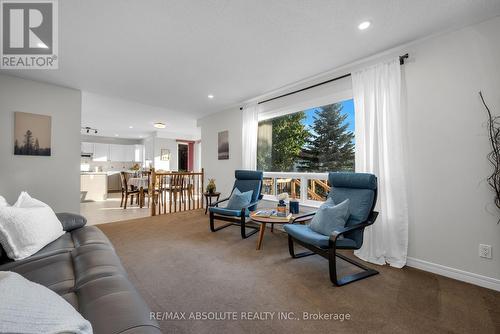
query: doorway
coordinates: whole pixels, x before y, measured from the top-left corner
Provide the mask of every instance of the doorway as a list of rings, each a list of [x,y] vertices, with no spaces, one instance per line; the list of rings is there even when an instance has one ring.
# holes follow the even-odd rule
[[[188,166],[189,148],[188,144],[178,143],[178,171],[188,171]]]

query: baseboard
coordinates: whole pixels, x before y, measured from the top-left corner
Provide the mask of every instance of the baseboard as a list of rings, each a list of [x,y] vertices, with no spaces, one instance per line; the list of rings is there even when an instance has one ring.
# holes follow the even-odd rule
[[[468,272],[461,270],[449,267],[414,258],[408,257],[406,265],[411,267],[430,272],[444,276],[476,285],[498,291],[500,291],[500,280],[493,278]]]

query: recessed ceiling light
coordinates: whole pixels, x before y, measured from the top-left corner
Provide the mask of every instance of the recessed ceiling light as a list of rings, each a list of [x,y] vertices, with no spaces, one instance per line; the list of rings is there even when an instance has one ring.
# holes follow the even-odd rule
[[[365,22],[361,22],[358,26],[358,29],[361,30],[365,30],[370,27],[371,23],[370,21],[363,21]]]
[[[133,129],[133,126],[129,126],[129,129]]]
[[[155,124],[154,122],[154,127],[156,128],[163,129],[167,126],[165,124],[160,122],[156,122]]]
[[[116,134],[115,133],[115,137],[118,137],[120,135]]]
[[[213,99],[214,97],[214,95],[210,94],[208,96],[209,99]]]

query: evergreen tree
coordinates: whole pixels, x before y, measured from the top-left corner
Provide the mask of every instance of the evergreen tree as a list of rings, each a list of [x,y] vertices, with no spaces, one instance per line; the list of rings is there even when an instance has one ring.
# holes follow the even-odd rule
[[[303,161],[299,167],[300,170],[311,172],[350,171],[354,171],[354,134],[347,130],[349,124],[344,124],[348,114],[341,115],[342,104],[336,103],[321,107],[314,117],[311,136],[302,154]]]
[[[38,138],[36,138],[34,148],[36,154],[38,154],[40,150],[39,142]]]
[[[19,143],[17,139],[15,141],[14,152],[15,154],[19,154],[21,153],[20,150]]]
[[[24,153],[27,154],[31,154],[33,150],[33,136],[31,131],[29,130],[27,130],[25,135],[23,136],[25,137],[24,142]]]

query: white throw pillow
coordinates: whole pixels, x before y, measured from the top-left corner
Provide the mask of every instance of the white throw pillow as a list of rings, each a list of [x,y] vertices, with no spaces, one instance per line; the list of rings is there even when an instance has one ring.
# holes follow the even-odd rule
[[[64,234],[62,225],[53,211],[49,206],[42,202],[30,197],[27,193],[23,192],[14,206],[0,206],[0,242],[8,257],[14,260],[21,260],[34,254],[51,242],[55,240]]]
[[[0,333],[61,333],[92,334],[92,325],[78,313],[68,302],[51,290],[46,287],[30,281],[16,273],[0,271]]]
[[[0,196],[0,207],[5,207],[10,205],[8,203],[3,196]]]

